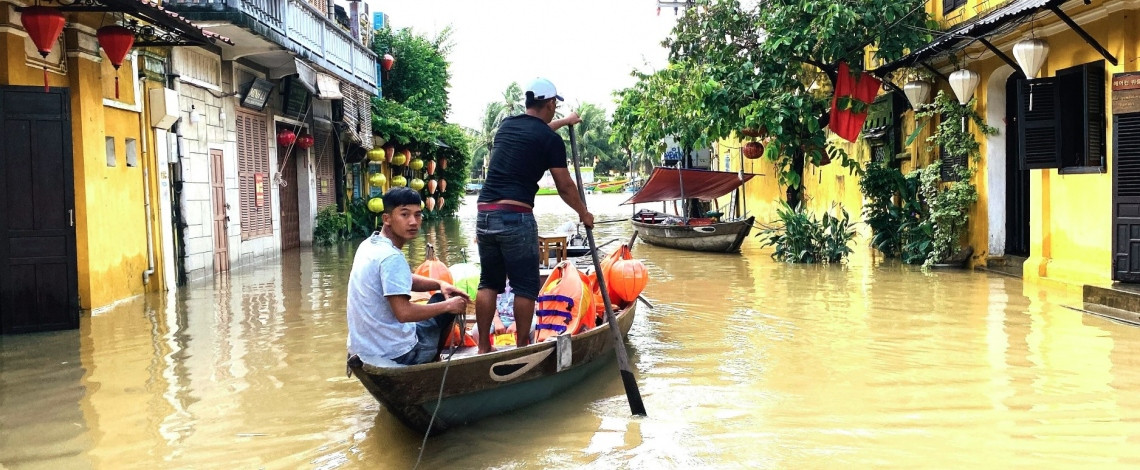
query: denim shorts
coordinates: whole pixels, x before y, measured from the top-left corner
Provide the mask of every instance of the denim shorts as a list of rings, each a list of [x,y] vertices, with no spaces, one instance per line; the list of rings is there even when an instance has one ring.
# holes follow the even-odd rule
[[[503,292],[508,277],[514,294],[525,298],[536,299],[539,289],[539,260],[537,236],[537,223],[532,213],[523,213],[503,211],[479,211],[477,219],[477,240],[481,269],[479,289],[493,289],[499,293]]]
[[[446,313],[416,323],[416,331],[417,343],[410,351],[392,360],[402,365],[411,365],[422,364],[434,361],[436,357],[440,352],[441,339],[451,332],[452,325],[457,315]],[[444,295],[437,293],[430,298],[429,303],[435,303],[443,300]]]

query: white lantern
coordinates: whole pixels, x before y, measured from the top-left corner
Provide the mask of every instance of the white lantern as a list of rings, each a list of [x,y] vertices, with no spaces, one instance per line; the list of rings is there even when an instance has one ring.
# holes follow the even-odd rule
[[[905,84],[903,88],[903,92],[911,104],[912,108],[916,109],[920,106],[928,103],[931,89],[931,84],[927,82],[918,80],[914,80]]]
[[[1013,54],[1018,64],[1028,79],[1035,79],[1046,58],[1049,51],[1049,44],[1043,40],[1035,38],[1021,40],[1013,46]]]
[[[980,75],[968,69],[961,69],[952,73],[949,77],[949,82],[960,104],[965,106],[972,98],[975,90],[980,81]]]

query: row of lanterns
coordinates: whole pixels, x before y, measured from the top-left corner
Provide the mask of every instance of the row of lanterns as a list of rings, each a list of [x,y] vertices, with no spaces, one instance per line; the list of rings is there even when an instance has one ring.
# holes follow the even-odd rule
[[[438,163],[432,160],[426,161],[413,157],[409,149],[396,150],[394,146],[390,145],[382,148],[375,148],[367,152],[367,156],[370,162],[375,163],[386,162],[394,166],[406,166],[414,171],[424,170],[426,175],[434,175]],[[406,186],[418,191],[428,188],[424,203],[425,208],[430,211],[444,208],[445,198],[441,196],[434,198],[430,196],[436,193],[437,187],[440,192],[446,192],[447,183],[445,179],[430,179],[426,182],[419,178],[413,178],[409,181],[404,175],[396,174],[391,178],[391,186]],[[380,187],[389,182],[383,173],[375,172],[369,176],[369,182],[372,187]],[[382,201],[379,197],[369,200],[369,209],[379,214],[383,209]],[[447,159],[441,159],[438,164],[440,169],[447,169]],[[379,206],[379,210],[372,209]]]
[[[62,31],[66,21],[60,9],[41,6],[30,6],[21,9],[21,23],[41,55],[45,59],[50,54]],[[117,25],[110,25],[99,28],[96,32],[97,40],[117,72],[133,45],[134,41],[134,33],[128,28]],[[43,71],[45,92],[49,91],[47,68],[45,64]],[[119,86],[117,73],[115,79],[115,97],[119,99]]]
[[[314,145],[315,141],[314,137],[308,134],[304,134],[297,136],[291,129],[282,129],[276,136],[278,144],[283,147],[288,147],[296,143],[297,147],[303,150],[309,149]]]
[[[1027,78],[1032,79],[1036,78],[1048,54],[1049,46],[1046,41],[1036,38],[1030,38],[1017,42],[1013,48],[1013,54],[1015,59]],[[980,81],[980,74],[968,69],[960,69],[950,74],[948,81],[955,95],[961,105],[965,105],[972,99],[974,92]],[[904,85],[903,92],[914,108],[929,102],[932,85],[926,81],[914,80]]]

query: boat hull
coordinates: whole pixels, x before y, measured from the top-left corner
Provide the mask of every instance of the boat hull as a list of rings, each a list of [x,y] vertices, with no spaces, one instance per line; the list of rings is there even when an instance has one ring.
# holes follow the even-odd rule
[[[754,216],[747,219],[730,222],[694,226],[676,225],[665,225],[642,222],[635,218],[630,220],[640,239],[653,245],[670,248],[694,251],[731,253],[738,252],[744,240],[750,232],[754,221]]]
[[[545,342],[524,347],[412,366],[365,364],[350,368],[369,392],[406,426],[419,432],[430,432],[433,436],[451,428],[543,401],[581,381],[585,377],[612,362],[614,342],[608,324],[603,324],[593,330],[571,337],[571,360],[559,371],[559,356],[555,342]],[[636,312],[635,304],[617,314],[617,323],[624,339],[631,326]],[[445,384],[441,399],[440,382]],[[438,411],[432,420],[438,403]]]

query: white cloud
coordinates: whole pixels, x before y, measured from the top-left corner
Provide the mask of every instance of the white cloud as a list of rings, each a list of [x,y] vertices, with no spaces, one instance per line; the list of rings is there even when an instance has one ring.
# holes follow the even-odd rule
[[[672,9],[663,9],[658,17],[654,0],[589,0],[567,1],[537,0],[490,0],[479,2],[467,0],[368,0],[372,12],[385,12],[394,28],[410,27],[417,32],[434,38],[445,26],[451,25],[453,48],[448,58],[452,73],[450,93],[451,111],[449,121],[476,128],[486,103],[499,100],[503,91],[513,80],[523,85],[531,78],[543,76],[551,80],[571,107],[581,102],[589,102],[613,111],[612,92],[633,85],[634,79],[628,74],[635,69],[649,71],[664,67],[668,52],[659,45],[677,21]]]

